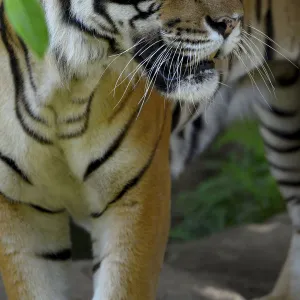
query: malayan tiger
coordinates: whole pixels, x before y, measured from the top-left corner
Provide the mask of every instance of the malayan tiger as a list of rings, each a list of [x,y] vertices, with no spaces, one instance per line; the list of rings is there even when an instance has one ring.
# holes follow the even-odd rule
[[[175,129],[171,137],[171,165],[173,178],[177,178],[194,157],[206,150],[219,134],[237,119],[255,118],[259,121],[261,135],[265,145],[266,155],[272,174],[277,181],[283,197],[286,201],[294,232],[288,257],[278,281],[270,295],[264,298],[268,300],[300,299],[300,134],[300,67],[300,2],[295,0],[264,0],[260,1],[244,0],[244,28],[239,55],[230,64],[231,68],[227,82],[228,86],[222,86],[205,112],[184,127],[179,126],[186,120],[175,106],[174,113],[176,120]],[[256,66],[260,66],[259,70],[246,74]]]
[[[169,145],[171,120],[171,111],[169,99],[203,103],[212,97],[219,87],[220,73],[215,67],[212,58],[217,51],[220,58],[228,55],[239,45],[244,7],[238,0],[42,0],[50,37],[49,50],[43,60],[38,60],[15,33],[6,18],[4,5],[1,0],[0,19],[1,40],[0,45],[0,118],[1,122],[0,161],[0,267],[8,298],[12,300],[57,300],[68,299],[68,269],[71,256],[71,246],[69,230],[69,216],[91,232],[94,266],[94,300],[155,300],[157,284],[168,236],[170,207]]]

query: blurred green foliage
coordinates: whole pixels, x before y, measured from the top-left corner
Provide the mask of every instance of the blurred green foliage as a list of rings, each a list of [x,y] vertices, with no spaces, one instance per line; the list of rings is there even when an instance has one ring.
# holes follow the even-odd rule
[[[14,28],[17,33],[34,53],[40,58],[42,58],[47,50],[49,41],[49,37],[45,19],[45,16],[39,0],[4,0],[5,10],[8,18],[11,24]]]
[[[182,221],[174,227],[170,234],[172,238],[187,240],[202,237],[222,230],[228,227],[247,223],[264,221],[275,214],[284,210],[284,202],[281,197],[275,181],[269,171],[269,167],[264,155],[264,146],[258,130],[257,124],[253,121],[245,121],[234,124],[223,136],[218,139],[212,148],[220,152],[225,145],[234,143],[236,145],[233,151],[218,160],[210,161],[206,162],[210,168],[216,170],[218,175],[210,177],[199,184],[198,188],[190,192],[181,194],[175,202],[176,209],[182,213]]]

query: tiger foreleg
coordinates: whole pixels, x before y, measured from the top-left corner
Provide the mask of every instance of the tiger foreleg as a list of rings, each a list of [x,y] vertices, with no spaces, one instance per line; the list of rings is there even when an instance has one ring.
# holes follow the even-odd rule
[[[67,299],[67,282],[68,262],[70,258],[70,245],[68,219],[67,215],[63,212],[52,212],[36,207],[25,204],[13,204],[0,195],[0,272],[3,279],[7,295],[9,300],[63,300]]]
[[[113,203],[102,213],[93,215],[92,230],[92,235],[94,259],[94,293],[93,300],[156,300],[156,290],[159,276],[161,269],[168,236],[170,217],[170,178],[168,162],[168,138],[166,134],[164,139],[156,153],[150,166],[138,180],[131,181],[119,195],[119,199]]]
[[[147,199],[147,202],[136,200],[134,195],[128,195],[127,199],[122,199],[120,204],[116,204],[106,210],[104,214],[97,220],[94,219],[92,239],[93,240],[94,264],[93,270],[94,276],[94,295],[93,300],[121,300],[125,299],[136,300],[152,300],[156,299],[156,290],[158,279],[162,264],[167,240],[169,224],[169,196],[162,192],[156,199],[152,198]],[[149,197],[153,191],[148,191]]]

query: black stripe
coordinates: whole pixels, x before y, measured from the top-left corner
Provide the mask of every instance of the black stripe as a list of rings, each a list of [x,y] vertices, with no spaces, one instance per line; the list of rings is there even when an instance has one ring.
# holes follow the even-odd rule
[[[16,104],[18,105],[22,104],[20,102],[22,102],[24,108],[27,113],[30,117],[36,121],[41,123],[47,125],[47,124],[46,120],[45,120],[39,116],[34,113],[31,108],[27,100],[27,98],[24,93],[23,97],[19,98],[20,100],[21,101]]]
[[[277,182],[280,186],[293,187],[300,187],[300,181],[292,181],[287,179],[283,179],[281,180],[277,180]]]
[[[300,75],[300,71],[299,69],[295,67],[294,70],[293,74],[292,74],[289,76],[286,75],[288,74],[283,74],[279,76],[276,76],[275,81],[276,79],[276,84],[282,88],[291,87],[289,86],[295,85],[298,80]],[[295,63],[296,65],[296,62]]]
[[[274,151],[278,153],[292,153],[300,150],[300,145],[292,146],[288,146],[280,147],[273,145],[272,145],[264,140],[264,144],[267,149]]]
[[[192,126],[192,136],[190,144],[190,148],[187,155],[185,163],[187,164],[190,163],[193,158],[196,154],[199,141],[199,135],[201,130],[203,126],[203,119],[201,114],[200,116],[193,121]]]
[[[255,8],[256,14],[256,19],[259,23],[261,20],[261,7],[262,5],[261,0],[256,0],[256,10]]]
[[[19,121],[23,129],[26,133],[29,136],[38,142],[43,145],[53,145],[53,142],[50,140],[42,136],[35,132],[30,128],[28,126],[25,122],[23,117],[19,109],[19,105],[16,105],[16,114]]]
[[[94,29],[90,28],[85,25],[80,21],[73,16],[71,9],[71,1],[69,0],[60,0],[61,6],[61,10],[63,13],[63,21],[67,24],[72,26],[78,29],[78,30],[87,34],[94,38],[97,38],[106,40],[110,45],[110,46],[113,50],[113,51],[117,48],[116,45],[116,41],[112,38],[106,34],[101,33],[101,34]],[[107,31],[107,29],[103,31]]]
[[[91,106],[94,96],[94,91],[89,98],[87,109],[86,108],[85,121],[83,127],[78,131],[73,132],[69,133],[65,133],[58,135],[59,139],[68,139],[77,138],[81,136],[88,130],[89,124],[89,119]]]
[[[262,109],[275,115],[278,117],[287,118],[294,117],[297,115],[298,111],[296,110],[284,110],[280,108],[275,107],[274,105],[262,103],[261,101],[256,101],[256,102]]]
[[[87,180],[89,176],[108,160],[109,158],[113,156],[115,152],[116,152],[127,135],[127,134],[133,123],[136,118],[138,111],[136,111],[131,117],[119,135],[118,135],[110,146],[102,157],[91,162],[88,166],[84,174],[83,180]]]
[[[232,71],[233,65],[233,57],[231,54],[228,58],[228,71]],[[248,27],[250,28],[249,25]]]
[[[176,19],[171,19],[169,20],[164,24],[165,26],[173,28],[176,24],[177,25],[182,22],[180,18],[174,18]]]
[[[283,172],[289,172],[296,173],[300,172],[300,168],[296,167],[298,166],[293,167],[281,166],[276,163],[273,162],[268,159],[268,163],[270,166],[270,167]]]
[[[172,125],[171,127],[173,132],[175,130],[178,125],[180,118],[181,108],[179,103],[176,103],[175,109],[174,110],[172,114]]]
[[[32,69],[30,61],[28,49],[25,44],[21,38],[19,38],[19,41],[23,50],[27,67],[27,68],[29,75],[30,82],[33,89],[36,93],[37,87],[36,89],[36,84],[35,84],[32,72]]]
[[[298,204],[296,205],[300,204],[300,200],[299,196],[291,196],[287,198],[286,199],[287,202],[292,202],[294,204]]]
[[[260,125],[264,128],[269,131],[276,136],[283,139],[290,140],[296,140],[296,141],[300,139],[300,129],[295,129],[294,131],[288,132],[281,130],[273,128],[265,124],[261,121],[260,120]]]
[[[89,215],[93,218],[99,218],[101,215],[102,217],[102,215],[106,209],[106,207],[102,212],[98,212],[92,213]]]
[[[40,212],[44,213],[53,214],[57,214],[62,213],[66,210],[63,209],[55,211],[52,211],[44,208],[40,206],[34,204],[30,204],[31,207]]]
[[[56,252],[52,252],[40,254],[38,256],[44,259],[54,261],[65,261],[70,260],[72,256],[71,249],[63,249],[63,250]]]
[[[101,263],[102,262],[100,262],[96,263],[94,266],[93,264],[92,271],[94,273],[96,273],[100,267]]]
[[[24,54],[26,64],[28,73],[29,81],[34,92],[36,93],[37,88],[33,78],[32,69],[30,61],[28,49],[23,41],[19,36],[18,39],[19,41]],[[30,106],[27,100],[27,98],[24,93],[24,96],[20,99],[22,102],[26,111],[29,115],[31,117],[36,121],[41,122],[39,123],[47,124],[47,122],[39,116],[37,115],[32,111]]]
[[[272,48],[274,48],[274,43],[271,41],[274,40],[274,33],[273,18],[271,5],[271,0],[269,0],[268,3],[269,8],[265,17],[265,21],[266,35],[270,38],[268,39],[267,37],[265,43],[267,44],[266,49],[266,58],[267,60],[271,60],[274,58],[274,54]]]
[[[103,2],[95,0],[93,4],[93,8],[95,12],[96,13],[100,15],[111,25],[113,29],[112,32],[110,29],[110,32],[115,34],[118,33],[117,27],[116,26],[109,14],[107,12],[103,4]]]
[[[60,121],[62,122],[59,123],[63,123],[70,124],[77,123],[83,121],[87,115],[87,110],[86,110],[80,114],[74,116],[68,117]]]
[[[4,155],[0,152],[0,159],[7,165],[12,169],[25,181],[30,184],[32,184],[28,177],[18,166],[15,161],[8,157]]]
[[[129,22],[130,26],[133,28],[135,28],[135,22],[139,20],[145,20],[147,19],[157,12],[158,12],[161,6],[162,5],[156,5],[156,3],[152,3],[154,4],[150,5],[149,10],[145,12],[140,10],[138,5],[139,3],[139,1],[135,1],[133,4],[138,14],[132,18]],[[132,1],[129,1],[131,2],[126,1],[128,4],[132,4]]]
[[[270,110],[272,112],[273,116],[274,114],[279,117],[293,117],[297,115],[297,111],[294,110],[294,111],[283,110],[270,105],[269,111]]]
[[[146,173],[150,166],[153,160],[157,150],[158,146],[163,134],[165,126],[166,120],[166,109],[165,112],[162,127],[160,133],[153,149],[147,162],[143,168],[139,171],[137,175],[129,180],[122,189],[115,197],[114,199],[110,201],[106,207],[102,212],[92,213],[91,212],[91,217],[94,218],[98,218],[103,215],[103,214],[107,209],[109,206],[115,203],[119,200],[127,193],[137,185],[143,177],[144,174]]]
[[[15,54],[15,52],[8,39],[6,31],[6,25],[4,19],[4,8],[3,3],[0,8],[0,23],[2,28],[1,33],[1,37],[9,57],[10,65],[11,70],[13,78],[15,90],[16,114],[17,117],[24,131],[31,137],[37,141],[42,144],[49,145],[53,143],[44,137],[35,132],[24,123],[24,119],[20,112],[19,108],[18,101],[24,97],[24,84],[19,65],[18,60]]]
[[[220,89],[221,84],[224,83],[224,73],[220,73],[219,76],[219,84],[218,85]]]
[[[0,190],[0,195],[6,199],[13,204],[18,204],[28,206],[36,210],[44,213],[53,214],[63,213],[65,210],[63,209],[55,211],[51,211],[42,207],[38,206],[34,204],[27,203],[21,202],[17,200],[13,199],[9,197],[1,191]]]
[[[185,135],[185,130],[183,127],[183,129],[179,131],[177,135],[179,139],[180,138],[182,141],[184,139]]]

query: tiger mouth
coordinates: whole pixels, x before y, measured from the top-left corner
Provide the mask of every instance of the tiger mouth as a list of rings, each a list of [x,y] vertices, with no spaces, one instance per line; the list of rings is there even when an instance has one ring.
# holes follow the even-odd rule
[[[151,43],[136,45],[134,56],[136,61],[142,66],[144,71],[146,71],[148,79],[153,83],[161,90],[165,92],[170,92],[182,82],[187,81],[191,83],[197,83],[202,82],[210,76],[215,68],[215,64],[212,55],[209,59],[196,61],[193,57],[181,53],[175,49],[167,48],[163,41],[159,41]]]

